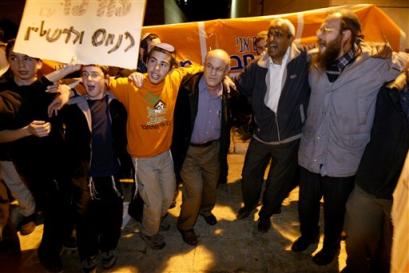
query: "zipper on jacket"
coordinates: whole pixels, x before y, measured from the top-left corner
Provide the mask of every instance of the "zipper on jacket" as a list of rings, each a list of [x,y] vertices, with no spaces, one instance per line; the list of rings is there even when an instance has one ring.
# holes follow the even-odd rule
[[[275,113],[275,121],[277,129],[277,133],[278,141],[282,141],[281,140],[279,129],[278,118],[278,113]]]
[[[90,160],[88,166],[89,164],[89,168],[88,173],[91,169],[92,163],[93,154],[92,149],[92,142],[93,144],[92,137],[92,132],[91,134],[90,149]]]

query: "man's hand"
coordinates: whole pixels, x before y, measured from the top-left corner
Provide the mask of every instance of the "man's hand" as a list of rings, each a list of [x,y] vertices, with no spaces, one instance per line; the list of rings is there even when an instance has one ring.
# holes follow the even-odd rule
[[[371,54],[370,52],[371,57],[376,58],[386,59],[390,59],[392,56],[393,50],[389,43],[385,42],[387,43],[380,43],[382,44],[376,43],[368,43],[371,49]]]
[[[59,85],[52,85],[47,87],[47,91],[45,92],[52,93],[59,93],[59,95],[52,101],[48,107],[48,113],[49,117],[54,116],[52,115],[57,115],[59,110],[66,104],[67,104],[70,98],[71,90],[69,86],[67,85],[61,84],[57,84]]]
[[[29,134],[37,137],[43,137],[48,136],[51,130],[51,125],[49,122],[37,120],[35,120],[31,122],[26,128]]]
[[[403,92],[407,90],[406,87],[409,86],[409,63],[406,68],[402,71],[402,73],[397,76],[394,81],[391,82],[387,84],[387,87],[394,90]]]
[[[141,88],[143,86],[144,74],[138,72],[134,72],[128,76],[128,80],[132,82],[136,87]]]
[[[223,80],[223,84],[226,89],[227,93],[231,94],[233,90],[236,91],[236,86],[234,82],[229,76],[225,76]]]

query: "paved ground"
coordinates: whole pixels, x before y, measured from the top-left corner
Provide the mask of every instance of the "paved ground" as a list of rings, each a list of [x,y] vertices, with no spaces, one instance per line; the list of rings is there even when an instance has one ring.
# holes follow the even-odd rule
[[[240,177],[245,147],[239,143],[234,147],[236,153],[229,155],[229,183],[218,188],[218,200],[214,213],[220,222],[214,226],[208,226],[200,216],[195,230],[200,236],[200,244],[196,247],[192,247],[184,243],[175,226],[181,200],[180,194],[177,200],[177,206],[171,210],[167,220],[171,225],[170,230],[163,232],[167,245],[163,250],[152,250],[148,248],[139,236],[138,224],[131,219],[124,229],[119,248],[120,256],[116,267],[109,272],[147,273],[289,273],[338,272],[345,264],[345,253],[343,244],[340,259],[327,266],[317,266],[311,262],[311,255],[316,249],[309,249],[306,253],[298,254],[290,252],[290,243],[298,237],[297,202],[298,188],[293,191],[285,201],[281,214],[272,218],[272,228],[270,232],[262,234],[257,231],[257,214],[244,220],[235,221],[235,213],[240,206],[241,197],[240,188]],[[22,272],[36,273],[43,272],[37,260],[36,253],[42,230],[40,225],[33,234],[20,238],[23,251],[23,259]],[[62,255],[66,273],[80,272],[77,252]]]

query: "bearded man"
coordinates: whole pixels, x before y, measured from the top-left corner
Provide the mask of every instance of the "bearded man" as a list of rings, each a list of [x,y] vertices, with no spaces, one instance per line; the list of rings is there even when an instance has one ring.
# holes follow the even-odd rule
[[[341,10],[335,12],[327,17],[317,33],[319,45],[318,52],[310,69],[309,80],[311,91],[311,95],[307,112],[307,117],[300,144],[298,159],[301,170],[299,198],[299,216],[301,236],[293,243],[292,250],[297,252],[306,250],[310,244],[317,243],[319,235],[320,198],[324,197],[324,237],[323,248],[312,258],[315,263],[321,265],[329,264],[339,253],[340,237],[344,222],[345,204],[354,185],[354,178],[366,145],[369,141],[371,128],[373,123],[376,98],[378,91],[383,84],[394,79],[403,68],[407,54],[394,54],[392,58],[384,59],[371,57],[371,49],[361,43],[361,27],[358,17],[349,10]]]

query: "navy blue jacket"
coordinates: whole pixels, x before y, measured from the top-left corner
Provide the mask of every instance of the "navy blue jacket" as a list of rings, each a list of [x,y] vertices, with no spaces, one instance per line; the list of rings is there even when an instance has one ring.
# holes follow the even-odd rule
[[[307,107],[310,95],[310,90],[308,81],[309,61],[309,57],[306,51],[301,51],[293,45],[290,51],[290,58],[286,68],[286,75],[278,105],[277,114],[265,105],[264,100],[267,90],[266,78],[268,70],[268,63],[262,58],[258,59],[251,63],[239,77],[236,82],[239,92],[247,97],[252,105],[254,126],[254,137],[264,142],[277,144],[291,141],[301,137],[301,131],[305,120]]]

